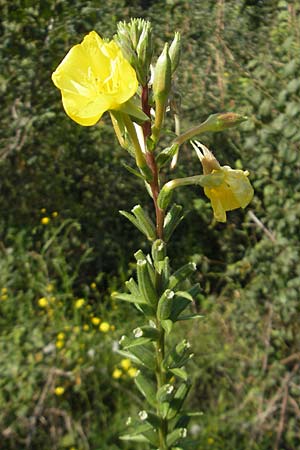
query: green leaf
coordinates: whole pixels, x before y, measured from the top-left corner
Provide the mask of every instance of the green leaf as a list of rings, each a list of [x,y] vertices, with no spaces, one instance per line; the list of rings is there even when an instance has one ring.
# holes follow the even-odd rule
[[[130,211],[133,213],[137,220],[142,230],[143,228],[145,234],[149,240],[153,240],[152,241],[156,239],[156,231],[154,223],[152,221],[148,215],[143,209],[141,205],[137,205]]]
[[[179,145],[177,144],[172,144],[171,146],[165,149],[157,155],[156,162],[159,168],[161,168],[170,162],[175,154],[176,154],[179,148]]]
[[[129,172],[136,176],[136,177],[140,178],[144,180],[146,179],[142,174],[130,166],[124,163],[122,163],[123,167]]]
[[[117,111],[124,113],[129,115],[135,119],[137,119],[142,122],[149,121],[149,117],[144,113],[139,104],[134,98],[131,98],[131,99],[124,103],[120,105]]]
[[[161,324],[167,335],[172,331],[173,326],[173,322],[170,320],[163,320],[162,319]]]
[[[189,262],[180,268],[176,271],[170,276],[169,287],[170,289],[174,289],[179,283],[187,279],[197,268],[196,264],[192,262]]]
[[[143,304],[141,303],[146,304],[146,302],[144,298],[142,297],[137,297],[134,295],[123,293],[113,293],[112,296],[112,298],[119,300],[121,300],[132,303]]]
[[[176,320],[177,321],[193,320],[201,318],[205,317],[204,316],[199,314],[189,314],[191,315],[186,315],[178,316]]]
[[[177,428],[167,435],[167,445],[170,446],[177,443],[179,440],[186,437],[187,432],[186,428]]]
[[[137,273],[138,283],[139,289],[142,295],[146,302],[152,306],[157,304],[158,300],[158,297],[156,292],[155,287],[151,279],[148,268],[148,263],[146,259],[139,259],[137,262]]]
[[[170,319],[174,322],[176,321],[180,313],[192,303],[193,299],[191,295],[187,292],[177,292],[174,298],[172,303],[172,307],[170,315]]]
[[[181,368],[173,368],[168,370],[176,376],[186,381],[188,380],[188,374],[185,369]]]
[[[183,219],[182,210],[182,206],[175,204],[173,204],[171,208],[166,215],[164,222],[164,238],[167,243],[176,228]]]
[[[140,231],[147,236],[144,229],[142,228],[136,218],[131,214],[126,211],[122,210],[119,210],[119,213],[125,217]]]
[[[156,408],[156,386],[152,379],[145,374],[143,374],[139,371],[134,379],[134,381],[137,387],[142,394],[146,399],[150,405]]]

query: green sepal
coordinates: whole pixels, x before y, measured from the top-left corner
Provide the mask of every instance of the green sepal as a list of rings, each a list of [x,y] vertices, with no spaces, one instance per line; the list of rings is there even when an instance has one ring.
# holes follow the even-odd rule
[[[156,408],[156,385],[144,374],[142,374],[139,370],[136,376],[135,375],[134,381],[137,387],[141,393],[143,395],[150,405]]]
[[[162,319],[161,324],[167,335],[169,335],[172,330],[173,326],[173,324],[172,320],[170,320],[166,319],[168,320],[163,320]]]
[[[144,234],[146,235],[148,239],[152,241],[156,239],[156,233],[155,226],[152,221],[148,215],[141,206],[142,205],[136,205],[131,211],[134,215],[139,224],[140,228],[144,230]]]
[[[159,169],[168,163],[171,162],[172,159],[177,152],[179,148],[179,145],[177,144],[172,144],[171,146],[165,149],[159,153],[156,159],[156,162],[158,166]]]
[[[186,428],[177,428],[167,435],[167,445],[170,446],[177,443],[180,440],[184,439],[186,436],[187,432]]]
[[[139,104],[133,97],[132,98],[127,101],[127,102],[123,103],[118,107],[117,111],[130,115],[132,118],[137,119],[138,122],[144,122],[149,120],[149,117],[144,113]]]
[[[139,259],[137,262],[137,273],[138,283],[139,289],[143,297],[149,305],[156,305],[158,300],[156,292],[155,287],[151,279],[148,268],[148,263],[146,259]]]
[[[187,279],[197,268],[196,264],[192,262],[189,262],[180,268],[176,271],[170,276],[169,287],[170,289],[174,289],[179,283]]]
[[[190,389],[190,383],[186,382],[185,382],[180,385],[175,393],[173,398],[170,404],[169,410],[167,416],[168,420],[172,419],[173,418],[177,415],[180,410],[183,403]]]
[[[142,297],[138,297],[134,295],[123,293],[113,293],[112,296],[113,299],[121,300],[132,303],[141,304],[146,304],[146,302],[144,298]]]
[[[182,210],[182,206],[175,204],[173,204],[171,208],[166,215],[165,219],[164,220],[164,238],[167,243],[175,229],[183,219]]]
[[[160,320],[164,320],[168,319],[171,313],[172,309],[172,305],[173,299],[175,295],[174,291],[167,289],[162,295],[159,300],[157,308],[157,316]]]

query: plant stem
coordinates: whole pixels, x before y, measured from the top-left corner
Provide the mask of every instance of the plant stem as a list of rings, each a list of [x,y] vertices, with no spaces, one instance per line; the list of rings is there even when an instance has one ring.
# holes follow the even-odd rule
[[[126,127],[133,145],[134,147],[137,166],[141,169],[144,169],[146,165],[146,161],[139,142],[135,128],[131,119],[128,114],[123,113],[123,117],[124,123]]]

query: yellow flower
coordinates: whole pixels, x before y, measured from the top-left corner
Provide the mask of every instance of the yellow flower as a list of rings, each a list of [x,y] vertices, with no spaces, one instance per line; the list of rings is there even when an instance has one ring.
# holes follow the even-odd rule
[[[41,220],[41,224],[46,225],[50,222],[50,218],[48,217],[43,217]]]
[[[130,377],[133,378],[135,377],[137,373],[137,369],[133,367],[129,368],[128,372],[127,372]]]
[[[57,211],[53,211],[55,212],[52,212],[52,217],[55,218],[58,216],[58,212]]]
[[[136,92],[138,87],[138,83],[135,71],[129,63],[123,56],[121,50],[114,41],[106,42],[94,31],[86,35],[81,43],[72,47],[56,70],[52,75],[52,79],[56,87],[61,90],[63,106],[68,116],[73,120],[83,126],[91,126],[98,122],[102,115],[105,111],[118,109],[124,103],[132,97]]]
[[[56,344],[56,348],[59,349],[63,348],[64,346],[64,341],[62,340],[57,340],[55,346]]]
[[[101,320],[101,319],[97,317],[93,317],[92,316],[91,321],[93,324],[94,325],[96,326],[100,324]]]
[[[75,303],[75,308],[78,309],[79,309],[84,305],[85,301],[85,300],[81,298],[82,299],[78,299]]]
[[[194,142],[198,145],[193,144],[202,165],[204,175],[208,175],[207,180],[207,185],[204,189],[205,195],[210,199],[214,213],[214,216],[217,221],[226,222],[226,211],[230,211],[241,207],[244,208],[249,204],[253,196],[253,189],[248,179],[249,172],[245,171],[232,169],[228,166],[221,166],[214,156],[204,145],[197,141]],[[218,178],[218,183],[214,182]]]
[[[99,329],[100,331],[105,333],[109,331],[110,327],[109,323],[105,322],[104,322],[100,324]]]
[[[83,328],[84,331],[88,331],[89,329],[89,325],[88,324],[84,324],[82,328]]]
[[[57,334],[57,339],[60,340],[64,340],[65,338],[65,333],[61,332]]]
[[[214,439],[210,437],[207,439],[207,443],[210,445],[212,445],[214,443]]]
[[[115,379],[119,379],[122,375],[122,371],[120,369],[116,368],[115,368],[112,374],[112,377]]]
[[[124,359],[122,359],[120,363],[121,367],[125,370],[128,370],[130,368],[131,364],[131,363],[130,359],[126,358]]]
[[[1,293],[3,294],[7,294],[7,290],[8,291],[6,287],[4,287],[1,289]]]
[[[46,212],[46,208],[41,208],[41,210],[40,210],[42,214],[45,214]]]
[[[44,297],[40,298],[38,301],[38,305],[42,308],[44,308],[48,306],[48,302],[46,298]]]
[[[59,396],[63,395],[65,391],[64,387],[60,386],[57,386],[54,391],[55,393],[55,395]]]
[[[8,295],[7,294],[3,294],[2,296],[1,294],[1,300],[5,301],[6,300],[8,299]]]
[[[50,282],[48,285],[47,283],[46,290],[49,294],[50,293],[53,291],[54,287]]]

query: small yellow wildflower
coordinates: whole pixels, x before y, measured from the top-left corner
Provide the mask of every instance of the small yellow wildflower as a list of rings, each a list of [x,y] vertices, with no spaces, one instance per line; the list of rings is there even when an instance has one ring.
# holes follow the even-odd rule
[[[57,386],[54,391],[55,393],[55,395],[59,396],[63,395],[65,391],[64,387],[60,386]]]
[[[47,213],[46,212],[46,208],[41,208],[40,212],[43,214]]]
[[[90,285],[91,289],[94,289],[94,291],[97,287],[96,283],[94,282],[93,281]]]
[[[106,42],[94,31],[86,35],[81,43],[72,47],[56,70],[52,75],[52,79],[56,87],[61,90],[63,106],[68,116],[73,120],[83,126],[90,126],[97,123],[105,111],[117,109],[137,92],[138,83],[135,71],[129,63],[124,57],[121,50],[114,41]]]
[[[1,290],[2,295],[3,294],[7,294],[8,289],[5,287],[4,286]]]
[[[64,340],[65,338],[65,333],[61,332],[57,334],[57,339],[60,340]]]
[[[127,372],[130,377],[133,378],[135,377],[137,373],[137,369],[133,367],[131,367],[127,370],[129,371]]]
[[[80,330],[80,327],[79,326],[75,326],[73,327],[73,331],[75,334],[79,334]]]
[[[100,324],[101,320],[100,318],[96,317],[92,317],[91,320],[92,324],[96,326],[98,326]]]
[[[42,308],[46,308],[48,305],[48,300],[44,297],[40,298],[38,301],[38,305]]]
[[[64,341],[62,340],[57,340],[55,346],[56,344],[56,348],[59,349],[63,348],[64,346]]]
[[[3,294],[2,296],[1,294],[1,300],[4,301],[8,299],[8,295],[7,294]]]
[[[84,305],[85,301],[82,297],[81,299],[78,299],[75,303],[75,308],[78,309],[79,309]]]
[[[90,328],[88,324],[84,324],[82,328],[83,328],[84,331],[88,331]]]
[[[210,437],[207,439],[207,443],[210,445],[212,445],[214,443],[214,439]]]
[[[50,220],[50,218],[48,217],[45,217],[41,218],[41,224],[45,225],[49,224]]]
[[[112,331],[115,331],[116,328],[115,325],[111,325],[111,327],[110,327]]]
[[[56,297],[55,296],[51,296],[50,299],[50,300],[53,304],[56,300]],[[60,302],[59,305],[60,306],[63,304]]]
[[[126,359],[122,359],[120,363],[121,367],[125,370],[128,370],[130,368],[131,364],[131,362],[129,358],[124,358]]]
[[[230,211],[241,207],[244,208],[249,204],[253,196],[253,189],[248,179],[249,172],[245,171],[232,169],[228,166],[221,166],[210,150],[198,141],[194,141],[193,146],[202,165],[204,175],[207,175],[207,184],[204,188],[205,195],[210,199],[214,213],[215,219],[220,222],[226,222],[226,211]],[[217,178],[218,180],[216,185]]]
[[[109,323],[105,322],[104,322],[100,324],[99,329],[101,332],[105,333],[109,331],[110,327]]]
[[[120,369],[116,368],[115,368],[112,374],[112,377],[115,379],[119,379],[122,375],[122,371]]]
[[[47,283],[46,290],[49,294],[50,293],[54,290],[54,288],[53,284],[49,283],[48,285]]]
[[[58,212],[57,211],[53,211],[55,212],[52,212],[52,217],[55,218],[58,216]]]

